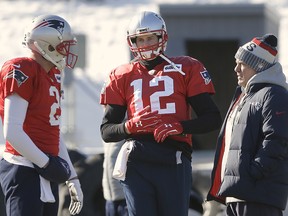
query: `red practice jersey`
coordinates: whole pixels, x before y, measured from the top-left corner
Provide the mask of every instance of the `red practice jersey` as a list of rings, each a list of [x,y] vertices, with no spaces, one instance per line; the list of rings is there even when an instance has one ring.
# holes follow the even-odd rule
[[[150,104],[152,111],[158,110],[158,113],[162,115],[171,115],[179,121],[187,120],[191,119],[191,109],[189,104],[187,104],[187,98],[193,96],[203,93],[215,94],[215,91],[209,74],[201,62],[193,58],[186,56],[171,58],[169,59],[174,62],[177,67],[185,73],[185,75],[183,75],[172,67],[170,64],[165,61],[155,67],[153,70],[149,71],[142,65],[138,62],[136,62],[120,66],[111,71],[108,82],[107,82],[102,90],[100,101],[102,105],[111,104],[127,106],[127,115],[128,119],[132,118],[135,114]],[[191,146],[191,134],[177,139],[189,143]]]
[[[59,151],[59,125],[61,113],[60,105],[61,93],[61,78],[60,71],[55,68],[51,69],[48,74],[35,60],[28,58],[18,58],[7,61],[1,69],[0,78],[0,113],[3,123],[4,113],[4,99],[15,92],[29,103],[27,112],[23,127],[24,130],[39,149],[46,153],[56,156]],[[6,146],[5,151],[18,155],[20,154],[14,149],[10,143],[6,141]]]

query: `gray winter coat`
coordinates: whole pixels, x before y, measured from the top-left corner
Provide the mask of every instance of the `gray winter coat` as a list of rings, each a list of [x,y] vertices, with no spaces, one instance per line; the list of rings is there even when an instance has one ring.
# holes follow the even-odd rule
[[[114,201],[121,200],[125,199],[124,193],[122,187],[119,180],[114,179],[112,176],[113,169],[116,161],[117,156],[124,142],[125,141],[119,141],[121,142],[108,143],[104,143],[104,152],[103,173],[102,183],[103,187],[103,194],[105,199],[110,201]]]

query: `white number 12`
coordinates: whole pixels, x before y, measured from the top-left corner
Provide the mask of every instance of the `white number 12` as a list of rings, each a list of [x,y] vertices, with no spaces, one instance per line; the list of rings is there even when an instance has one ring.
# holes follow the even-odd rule
[[[160,81],[164,81],[164,90],[162,91],[158,91],[153,93],[150,97],[151,110],[153,111],[158,110],[159,114],[164,114],[175,113],[176,109],[175,107],[175,103],[166,103],[166,108],[161,109],[160,104],[160,98],[162,97],[166,97],[171,95],[175,92],[174,91],[173,79],[168,76],[158,76],[160,77],[155,77],[149,82],[149,86],[153,87],[154,86],[158,86]],[[131,85],[134,89],[134,98],[135,108],[136,112],[138,112],[144,108],[143,105],[143,101],[142,96],[143,90],[142,79],[137,79],[132,82]]]

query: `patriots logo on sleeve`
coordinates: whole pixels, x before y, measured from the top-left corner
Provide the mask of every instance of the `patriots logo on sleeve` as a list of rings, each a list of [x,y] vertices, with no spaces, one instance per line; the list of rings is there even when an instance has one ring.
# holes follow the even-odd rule
[[[16,69],[15,69],[11,71],[2,79],[14,78],[17,82],[18,87],[20,87],[28,78],[29,77],[20,70]]]
[[[207,85],[211,82],[211,78],[208,72],[208,71],[205,70],[205,71],[200,72],[201,75],[204,80],[205,84]]]
[[[60,74],[56,74],[54,75],[56,80],[57,80],[58,83],[61,83],[61,75]]]

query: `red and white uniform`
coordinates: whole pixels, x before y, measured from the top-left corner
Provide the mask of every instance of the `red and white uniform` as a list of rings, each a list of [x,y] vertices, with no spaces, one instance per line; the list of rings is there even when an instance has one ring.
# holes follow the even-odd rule
[[[111,71],[108,81],[101,94],[100,103],[104,105],[111,104],[127,106],[127,111],[128,119],[132,118],[135,114],[150,104],[152,111],[158,110],[159,114],[164,115],[170,115],[180,121],[191,119],[191,110],[186,98],[207,92],[214,95],[215,91],[209,74],[202,64],[196,59],[186,56],[179,57],[171,58],[170,59],[173,63],[186,74],[184,75],[174,69],[170,64],[165,61],[155,67],[153,70],[149,71],[142,65],[138,62],[122,65]],[[191,135],[183,136],[182,140],[190,144],[191,146]]]
[[[4,113],[4,101],[6,97],[14,93],[16,93],[29,103],[23,127],[23,129],[39,149],[44,152],[54,156],[58,155],[59,149],[59,140],[60,132],[59,128],[61,112],[60,104],[61,94],[61,78],[60,71],[54,67],[48,73],[35,61],[33,59],[24,57],[25,58],[18,58],[7,61],[2,67],[0,75],[0,113],[3,123]],[[19,153],[6,140],[6,147],[4,150],[12,154],[19,155]]]

